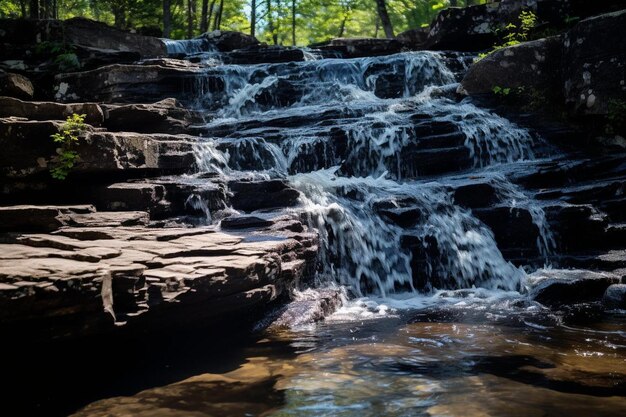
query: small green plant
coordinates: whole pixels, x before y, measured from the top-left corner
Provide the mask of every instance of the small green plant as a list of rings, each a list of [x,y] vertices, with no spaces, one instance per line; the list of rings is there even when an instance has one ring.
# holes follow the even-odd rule
[[[64,180],[72,169],[79,158],[78,154],[73,148],[78,142],[80,133],[86,129],[86,125],[84,121],[86,116],[85,114],[71,114],[61,128],[61,131],[50,136],[54,142],[61,146],[57,149],[57,154],[53,159],[53,164],[50,170],[52,177],[59,180]]]
[[[492,89],[492,90],[495,95],[502,96],[508,96],[511,92],[511,88],[505,88],[498,86],[494,86]]]
[[[491,51],[479,54],[476,61],[480,60],[497,51],[504,48],[517,45],[528,40],[530,32],[537,25],[537,16],[531,11],[522,11],[518,17],[520,22],[519,26],[511,23],[505,26],[504,31],[508,33],[503,38],[503,43],[498,45],[494,45]]]
[[[36,45],[35,53],[41,56],[50,57],[57,66],[60,71],[71,71],[80,68],[80,63],[78,57],[75,52],[75,46],[62,42],[58,42],[44,41]]]

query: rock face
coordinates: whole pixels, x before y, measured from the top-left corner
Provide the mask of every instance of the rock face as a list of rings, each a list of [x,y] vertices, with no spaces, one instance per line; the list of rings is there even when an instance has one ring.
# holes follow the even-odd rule
[[[104,120],[103,112],[99,104],[93,103],[62,104],[51,102],[42,102],[24,101],[9,97],[0,97],[0,118],[12,117],[27,118],[31,120],[39,120],[43,121],[52,120],[59,120],[63,121],[73,114],[81,114],[85,115],[85,123],[95,126],[101,125]]]
[[[536,16],[540,27],[562,28],[567,25],[567,16],[583,18],[606,12],[622,9],[624,4],[618,5],[619,1],[611,0],[605,0],[597,2],[587,2],[583,0],[502,0],[463,8],[452,7],[441,11],[432,24],[425,45],[429,49],[437,50],[444,49],[464,51],[478,51],[491,48],[494,44],[501,41],[497,35],[497,31],[506,27],[508,23],[518,24],[520,12],[526,10],[532,11]]]
[[[587,116],[609,116],[609,113],[616,113],[610,117],[619,118],[619,106],[626,93],[625,77],[626,55],[626,10],[620,11],[583,20],[562,36],[533,41],[500,50],[473,64],[462,81],[462,90],[470,95],[490,93],[495,86],[512,89],[520,87],[532,92],[535,106],[547,108],[553,107],[566,108],[572,117]]]
[[[166,99],[156,103],[150,104],[114,105],[103,105],[106,117],[105,127],[111,131],[131,131],[145,133],[183,133],[190,123],[199,118],[194,118],[191,112],[180,105],[178,101],[174,99]]]
[[[0,326],[4,332],[36,331],[40,338],[75,336],[79,327],[83,335],[114,331],[117,325],[126,324],[124,332],[134,329],[164,329],[170,326],[178,327],[190,316],[206,324],[225,315],[245,314],[279,297],[294,276],[303,278],[316,256],[316,235],[266,230],[249,231],[247,235],[257,235],[255,239],[221,233],[211,228],[177,228],[151,229],[136,225],[146,221],[147,213],[121,213],[114,216],[94,212],[93,207],[8,207],[0,211],[3,220],[20,213],[24,216],[35,210],[42,226],[50,229],[61,226],[54,234],[20,234],[13,237],[3,236],[0,260],[0,296],[3,306],[0,313]]]
[[[323,51],[332,51],[340,53],[343,57],[350,58],[368,56],[387,55],[399,52],[403,45],[398,41],[394,39],[364,38],[336,38],[327,43],[313,45],[317,48]]]
[[[0,95],[15,97],[19,99],[29,99],[33,97],[34,93],[34,89],[32,83],[25,77],[19,74],[10,73],[0,70]]]
[[[139,35],[134,33],[121,31],[99,22],[83,18],[73,18],[64,21],[56,20],[20,20],[4,19],[0,20],[0,26],[4,29],[0,35],[0,43],[6,43],[15,47],[28,48],[33,48],[41,42],[63,42],[84,47],[106,50],[114,50],[120,52],[134,52],[145,58],[150,57],[165,56],[167,52],[164,43],[156,38]],[[11,53],[8,49],[4,53]],[[4,55],[0,54],[0,61]],[[12,53],[19,54],[18,50]]]
[[[85,72],[62,74],[56,76],[55,99],[64,102],[69,102],[90,99],[88,100],[124,103],[143,103],[159,101],[167,97],[183,99],[189,95],[185,93],[192,90],[196,83],[196,75],[201,71],[199,66],[188,62],[169,59],[154,61],[148,61],[144,64],[130,65],[113,65]]]
[[[542,39],[499,50],[491,54],[472,65],[462,81],[462,89],[469,95],[491,93],[494,87],[509,88],[514,89],[519,87],[541,91],[550,91],[560,84],[560,74],[556,69],[561,65],[560,55],[562,40],[559,36]]]
[[[259,45],[259,41],[255,38],[249,35],[240,32],[215,30],[217,31],[208,32],[199,37],[206,40],[220,52],[229,52],[234,50],[246,48],[247,47]]]
[[[623,100],[626,95],[626,10],[590,18],[582,21],[566,34],[563,43],[563,84],[566,103],[574,114],[600,115],[609,113],[609,104],[611,100]]]
[[[531,297],[545,305],[556,307],[577,302],[594,301],[601,299],[608,287],[621,282],[620,277],[612,274],[575,270],[541,270],[532,275],[530,278],[531,289],[530,290]]]
[[[128,132],[114,133],[92,131],[87,130],[75,149],[80,157],[74,171],[78,173],[109,173],[121,170],[138,170],[142,171],[159,170],[187,171],[193,168],[195,161],[192,144],[189,137],[182,136],[160,135],[147,136]],[[13,178],[23,178],[38,172],[47,171],[52,158],[56,155],[57,145],[49,138],[53,133],[57,133],[64,123],[58,121],[30,121],[10,119],[0,119],[0,145],[5,150],[0,157],[0,165],[5,176]]]

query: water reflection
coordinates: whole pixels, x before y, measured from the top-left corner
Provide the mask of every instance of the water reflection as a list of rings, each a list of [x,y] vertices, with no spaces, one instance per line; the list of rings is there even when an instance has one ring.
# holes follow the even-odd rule
[[[623,331],[626,320],[623,316],[606,317],[599,322],[579,324],[554,320],[544,325],[528,325],[509,312],[507,321],[498,315],[484,313],[480,316],[438,311],[437,315],[422,311],[365,321],[331,322],[296,331],[274,331],[244,350],[245,364],[230,372],[202,374],[171,385],[147,390],[130,397],[112,398],[93,403],[76,415],[252,416],[546,416],[620,416],[626,409],[626,336]],[[283,349],[285,343],[291,345],[291,351]]]

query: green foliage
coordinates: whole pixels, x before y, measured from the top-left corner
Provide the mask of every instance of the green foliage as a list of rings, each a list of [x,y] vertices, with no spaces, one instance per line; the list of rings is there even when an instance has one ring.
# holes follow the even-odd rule
[[[511,88],[506,87],[494,86],[492,89],[493,93],[498,96],[508,96],[511,92]]]
[[[384,32],[378,18],[375,0],[295,0],[296,44],[303,45],[324,41],[341,35],[345,37],[383,37]],[[126,29],[157,28],[163,28],[163,0],[55,0],[56,12],[60,20],[80,16],[104,22],[111,25],[115,23],[115,10],[124,17],[118,23],[122,29]],[[439,12],[451,6],[463,7],[486,3],[488,0],[386,0],[389,16],[396,34],[412,28],[428,27]],[[271,0],[271,13],[267,13],[267,0],[256,0],[257,10],[256,36],[262,41],[273,43],[275,37],[278,44],[291,45],[292,0]],[[250,32],[250,10],[251,0],[224,0],[220,29]],[[171,0],[171,11],[172,17],[170,38],[175,39],[188,37],[188,0]],[[28,12],[29,4],[26,0],[0,0],[0,17],[18,17]],[[70,54],[74,52],[66,50],[61,44],[60,50],[46,52],[52,56],[61,56],[57,63],[68,72],[77,62]],[[193,27],[192,36],[200,35],[200,23],[203,0],[191,0],[193,10],[192,21]],[[212,4],[210,31],[213,27],[214,18],[221,1],[208,0],[209,11]],[[22,11],[21,2],[26,6]]]
[[[59,42],[43,41],[45,42],[38,43],[35,49],[35,54],[44,57],[52,57],[53,62],[56,64],[59,70],[65,72],[75,70],[80,68],[80,63],[78,57],[75,53],[75,47],[63,42]]]
[[[492,50],[485,53],[479,54],[476,60],[477,61],[499,50],[520,44],[528,40],[530,32],[537,25],[537,16],[531,11],[522,11],[518,17],[519,25],[511,23],[505,26],[503,32],[507,33],[503,37],[503,43],[494,45]]]
[[[78,154],[73,148],[78,142],[80,133],[86,129],[86,125],[84,121],[86,116],[85,114],[73,114],[67,118],[60,132],[50,135],[54,142],[59,144],[59,148],[57,148],[57,154],[53,159],[53,164],[50,170],[52,177],[59,180],[64,180],[72,169],[79,158]]]

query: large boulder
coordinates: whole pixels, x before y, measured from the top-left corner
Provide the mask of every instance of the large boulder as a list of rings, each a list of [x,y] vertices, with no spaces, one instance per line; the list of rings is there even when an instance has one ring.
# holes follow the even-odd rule
[[[65,21],[63,26],[64,30],[65,41],[71,44],[79,45],[96,48],[127,52],[137,52],[143,57],[148,57],[165,56],[167,52],[164,44],[160,39],[141,35],[135,33],[118,30],[103,23],[83,18],[73,18]]]
[[[439,50],[443,49],[463,51],[476,51],[488,49],[500,40],[496,32],[506,27],[509,23],[518,24],[520,11],[530,10],[535,13],[539,22],[558,26],[562,24],[569,11],[569,1],[551,0],[503,0],[499,2],[494,2],[462,8],[448,8],[439,13],[431,25],[426,44],[427,49]]]
[[[626,309],[626,284],[613,284],[607,288],[605,292],[602,300],[603,304],[606,308],[613,309]]]
[[[609,105],[612,100],[624,100],[626,93],[626,10],[616,12],[593,17],[582,21],[566,34],[563,43],[563,65],[564,91],[566,103],[574,114],[598,115],[606,115],[609,111]]]
[[[396,36],[396,40],[401,43],[403,47],[410,49],[421,49],[426,41],[428,36],[429,30],[426,28],[418,28],[416,29],[410,29],[401,33]]]
[[[0,70],[0,95],[8,96],[23,99],[29,99],[33,97],[34,89],[32,84],[28,78],[20,74],[10,73]]]
[[[0,55],[0,59],[6,59],[8,54],[16,54],[24,55],[27,49],[32,53],[36,52],[42,42],[61,43],[105,50],[110,50],[122,52],[134,52],[145,58],[149,57],[166,56],[167,52],[165,45],[160,39],[141,35],[135,33],[119,30],[103,23],[83,18],[73,18],[64,21],[58,20],[41,20],[1,19],[0,44],[7,44],[14,47],[5,49]]]
[[[528,291],[531,298],[545,305],[553,307],[589,302],[596,302],[601,300],[607,288],[612,285],[620,282],[620,277],[610,273],[586,271],[587,270],[567,270],[545,269],[536,271],[528,277]]]
[[[473,64],[467,72],[461,84],[464,92],[471,95],[476,94],[491,93],[494,87],[509,88],[513,89],[518,87],[540,91],[544,94],[550,90],[559,90],[560,81],[558,69],[560,62],[561,38],[557,36],[529,42],[499,50]]]
[[[491,46],[498,40],[493,29],[502,24],[498,11],[499,3],[491,3],[483,5],[478,5],[465,8],[449,8],[440,12],[431,25],[426,45],[431,49],[444,49],[468,51],[482,50]]]
[[[189,126],[192,116],[191,112],[181,106],[176,99],[169,98],[152,104],[108,105],[103,105],[106,116],[105,127],[111,131],[128,131],[146,133],[182,133]]]
[[[240,32],[216,30],[211,32],[207,32],[200,36],[199,39],[205,39],[220,52],[227,52],[252,46],[259,45],[259,41],[254,37]]]
[[[99,105],[95,103],[85,103],[63,104],[52,102],[38,102],[24,101],[9,97],[0,97],[0,117],[17,117],[26,118],[30,120],[65,120],[73,114],[85,114],[85,123],[96,126],[100,125],[104,119],[103,112]]]

